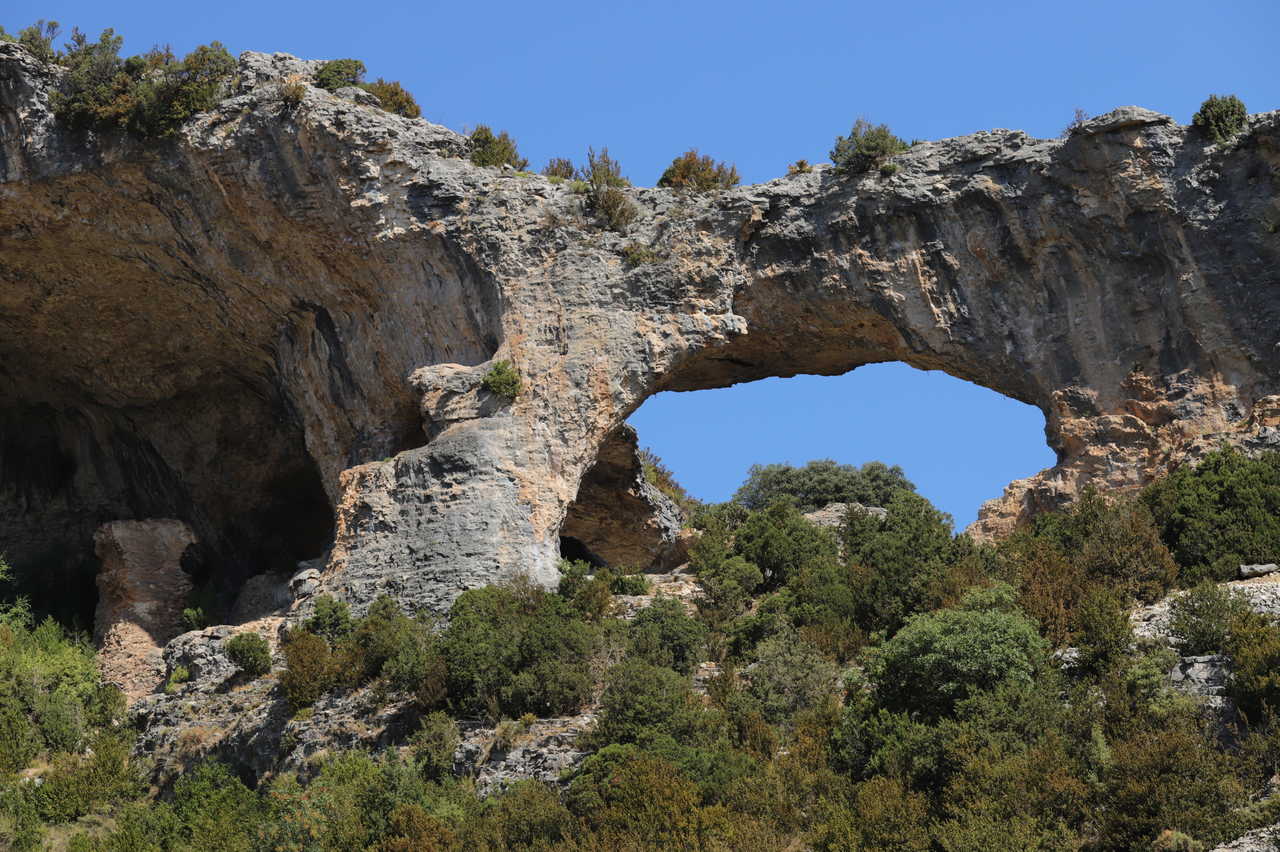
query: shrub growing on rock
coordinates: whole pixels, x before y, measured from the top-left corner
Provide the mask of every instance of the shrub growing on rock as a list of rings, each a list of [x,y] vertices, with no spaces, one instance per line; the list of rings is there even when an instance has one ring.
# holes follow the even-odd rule
[[[271,657],[267,641],[257,633],[246,632],[238,634],[226,641],[225,648],[228,658],[250,678],[257,678],[269,672],[271,667]]]
[[[660,597],[638,613],[629,628],[631,646],[630,653],[653,664],[666,666],[687,675],[700,660],[707,629],[700,623],[687,615],[681,602],[675,598]]]
[[[378,97],[382,110],[407,118],[413,119],[421,117],[421,109],[410,92],[404,88],[399,81],[387,81],[380,77],[373,82],[361,84],[361,88]]]
[[[486,125],[479,125],[469,134],[472,145],[471,160],[477,166],[496,166],[509,165],[517,170],[524,170],[528,165],[528,160],[520,156],[514,139],[505,131],[496,134]]]
[[[909,146],[905,141],[893,134],[886,124],[873,125],[862,117],[855,121],[848,136],[838,136],[830,153],[833,163],[842,171],[853,174],[863,173],[880,164],[888,157],[907,150]]]
[[[721,162],[717,163],[710,156],[700,155],[696,149],[691,149],[674,159],[658,180],[658,186],[679,190],[702,193],[731,188],[739,184],[739,176],[735,166]]]
[[[1216,143],[1226,142],[1242,130],[1247,119],[1247,111],[1244,104],[1235,94],[1222,96],[1212,95],[1202,103],[1192,119],[1193,126],[1199,127]]]
[[[1227,647],[1233,626],[1249,609],[1247,599],[1240,593],[1205,579],[1195,587],[1171,601],[1169,608],[1169,633],[1177,641],[1180,653],[1190,656],[1219,653]]]
[[[359,85],[362,81],[366,69],[364,64],[361,60],[349,58],[328,61],[319,67],[314,77],[316,86],[331,92],[335,91],[341,88]]]
[[[565,180],[572,180],[577,174],[577,170],[571,161],[566,158],[552,158],[541,172],[544,176],[558,178]]]
[[[291,706],[296,710],[311,706],[334,685],[336,678],[336,662],[327,642],[319,636],[304,630],[291,633],[282,646],[286,667],[279,680],[281,690]]]
[[[482,380],[484,387],[491,392],[513,401],[522,389],[522,379],[509,360],[499,360],[493,364]]]
[[[582,176],[587,184],[591,208],[607,227],[622,233],[638,214],[638,210],[622,190],[631,183],[622,176],[620,164],[610,156],[606,147],[597,155],[593,148],[588,150],[588,164],[582,171]]]

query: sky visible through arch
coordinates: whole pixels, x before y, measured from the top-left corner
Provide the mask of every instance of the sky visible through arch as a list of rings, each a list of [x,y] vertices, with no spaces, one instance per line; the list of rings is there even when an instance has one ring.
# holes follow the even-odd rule
[[[833,141],[859,116],[887,123],[903,138],[937,139],[998,127],[1022,129],[1035,136],[1057,136],[1078,108],[1095,115],[1133,103],[1188,120],[1208,93],[1236,93],[1253,113],[1280,107],[1280,1],[1262,0],[1037,3],[922,0],[908,4],[849,2],[487,2],[224,2],[208,3],[7,0],[0,9],[0,23],[11,33],[41,17],[95,35],[108,26],[124,36],[126,54],[169,43],[178,54],[217,38],[231,50],[285,51],[306,58],[361,58],[372,78],[398,79],[416,96],[426,119],[461,131],[483,122],[510,131],[536,170],[552,156],[582,160],[588,146],[607,147],[635,184],[652,185],[672,158],[690,147],[736,164],[745,183],[777,178],[796,159],[824,162]],[[1010,480],[1052,464],[1038,411],[961,381],[896,365],[864,368],[840,378],[802,377],[651,400],[635,416],[644,443],[657,449],[698,497],[727,497],[750,463],[830,457],[849,462],[877,458],[902,465],[925,493],[963,525]]]
[[[1055,457],[1044,440],[1044,417],[1038,409],[938,371],[924,371],[896,362],[863,366],[839,377],[803,375],[785,379],[768,379],[721,389],[660,394],[647,400],[630,418],[644,446],[652,447],[692,495],[704,500],[728,500],[753,463],[787,462],[798,466],[814,458],[831,458],[842,463],[861,464],[874,460],[901,465],[920,492],[953,517],[959,531],[972,522],[982,501],[999,496],[1007,483],[1053,465]]]

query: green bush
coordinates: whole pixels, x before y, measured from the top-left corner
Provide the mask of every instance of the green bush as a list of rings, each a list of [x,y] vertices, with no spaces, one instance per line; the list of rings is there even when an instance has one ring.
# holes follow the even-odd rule
[[[46,21],[42,19],[31,25],[19,31],[17,37],[10,36],[0,28],[0,39],[8,41],[16,41],[24,47],[38,60],[47,63],[53,63],[60,58],[58,51],[53,47],[53,43],[62,30],[57,21]]]
[[[515,142],[505,130],[495,135],[488,125],[479,125],[469,134],[472,145],[471,160],[476,166],[497,166],[508,165],[517,170],[525,170],[528,165],[528,160],[520,156]]]
[[[1181,581],[1190,584],[1205,578],[1222,580],[1233,579],[1239,563],[1280,562],[1280,452],[1270,451],[1251,458],[1229,447],[1208,454],[1197,466],[1183,465],[1147,488],[1141,497],[1150,509],[1161,536],[1179,566]]]
[[[360,84],[362,88],[378,97],[382,110],[410,119],[415,119],[421,117],[421,109],[410,92],[405,89],[399,81],[387,81],[380,77],[372,83]]]
[[[1219,143],[1227,141],[1236,135],[1243,129],[1248,115],[1244,104],[1235,94],[1222,96],[1212,95],[1202,103],[1192,119],[1192,125],[1201,128],[1214,142]]]
[[[338,663],[326,641],[319,636],[304,630],[292,632],[281,646],[287,667],[279,679],[280,688],[289,704],[296,710],[310,706],[333,687],[338,677]]]
[[[482,382],[484,387],[491,392],[510,400],[514,400],[522,390],[522,379],[509,360],[500,360],[494,362],[483,378]]]
[[[687,615],[683,605],[677,598],[659,597],[648,607],[641,610],[632,621],[629,629],[631,654],[650,663],[671,668],[683,674],[690,674],[697,663],[701,661],[706,629],[701,623]]]
[[[257,678],[268,673],[271,668],[271,656],[267,641],[257,633],[245,632],[237,635],[226,641],[225,648],[228,658],[250,678]]]
[[[650,247],[634,243],[627,243],[622,250],[624,263],[629,268],[635,268],[642,265],[656,263],[661,260],[661,255]]]
[[[855,122],[848,136],[838,136],[830,153],[833,164],[842,171],[854,174],[863,173],[880,164],[887,158],[908,149],[907,143],[892,133],[886,124],[874,125],[860,117]]]
[[[765,719],[774,724],[788,721],[801,709],[818,706],[832,697],[837,679],[837,669],[815,647],[789,630],[760,642],[755,651],[756,660],[750,670],[748,692],[758,702]]]
[[[577,174],[577,170],[570,159],[564,158],[552,158],[544,168],[541,173],[545,176],[565,180],[572,180]]]
[[[344,601],[340,601],[329,595],[321,595],[315,599],[313,614],[304,624],[304,629],[325,639],[331,644],[335,644],[350,634],[353,628],[349,604]]]
[[[735,166],[728,164],[715,162],[710,156],[699,155],[696,149],[691,149],[674,159],[658,180],[657,186],[699,193],[731,188],[739,184],[739,176]]]
[[[415,766],[423,777],[430,781],[439,781],[452,776],[454,763],[454,754],[460,742],[460,734],[456,722],[443,712],[437,711],[428,714],[422,718],[418,731],[410,738],[410,747]]]
[[[449,704],[457,711],[476,717],[496,712],[512,718],[530,712],[540,715],[560,715],[576,711],[591,695],[589,668],[597,636],[595,629],[580,618],[563,598],[546,592],[524,581],[508,586],[491,586],[464,591],[451,607],[449,623],[441,638],[441,647],[447,666]]]
[[[789,165],[787,172],[788,176],[792,176],[802,174],[810,174],[813,170],[812,165],[805,159],[800,159]]]
[[[901,629],[876,654],[869,672],[876,686],[878,699],[887,709],[934,721],[951,713],[957,703],[978,692],[989,691],[1006,682],[1030,683],[1044,660],[1048,648],[1039,635],[1035,624],[1019,612],[988,608],[970,608],[983,602],[974,594],[961,601],[960,607],[912,616]]]
[[[630,659],[610,670],[606,687],[602,696],[597,726],[592,739],[598,744],[638,742],[658,734],[673,734],[686,720],[692,700],[688,678],[664,666],[656,666],[638,659]]]
[[[763,588],[767,590],[779,588],[791,578],[798,576],[805,566],[822,561],[834,563],[837,557],[837,545],[834,536],[828,531],[817,527],[805,519],[795,507],[785,502],[778,502],[762,511],[753,513],[734,533],[734,553],[757,567],[764,576]]]
[[[853,465],[841,465],[830,459],[812,460],[800,469],[786,464],[753,465],[749,470],[747,479],[734,494],[733,500],[749,509],[760,511],[783,497],[792,498],[800,511],[808,512],[820,509],[831,503],[858,503],[869,506],[883,507],[901,490],[914,492],[915,488],[899,466],[887,466],[880,462],[870,462],[859,468]]]
[[[638,215],[639,210],[621,189],[630,185],[628,180],[622,176],[620,164],[608,155],[608,149],[604,148],[598,155],[593,149],[588,149],[588,163],[581,173],[586,183],[591,208],[606,226],[614,231],[623,232]]]
[[[332,92],[341,88],[357,86],[361,83],[366,69],[364,63],[357,59],[346,58],[328,61],[321,65],[314,77],[316,87]]]
[[[1189,656],[1220,653],[1228,646],[1231,632],[1238,619],[1250,610],[1245,595],[1205,579],[1192,589],[1174,599],[1169,606],[1169,633],[1176,641],[1181,653]]]

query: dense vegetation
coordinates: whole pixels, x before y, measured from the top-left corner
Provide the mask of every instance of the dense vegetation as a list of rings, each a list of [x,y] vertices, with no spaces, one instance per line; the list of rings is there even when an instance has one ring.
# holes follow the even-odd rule
[[[36,626],[20,602],[0,615],[0,835],[18,849],[65,842],[68,848],[113,850],[783,848],[917,850],[1198,848],[1277,819],[1280,801],[1267,797],[1267,781],[1280,765],[1280,733],[1269,715],[1280,696],[1280,627],[1207,578],[1235,558],[1276,560],[1280,544],[1260,519],[1272,512],[1277,458],[1222,450],[1128,499],[1088,493],[1067,511],[1043,515],[994,548],[961,537],[895,467],[817,464],[755,468],[736,501],[690,509],[701,534],[691,558],[704,592],[692,612],[681,601],[660,598],[628,623],[612,616],[612,595],[644,593],[644,579],[566,562],[556,593],[522,582],[465,591],[445,622],[406,614],[384,597],[361,619],[330,597],[284,643],[278,690],[300,711],[327,695],[375,683],[371,696],[412,696],[421,722],[404,753],[334,753],[307,780],[279,777],[254,790],[215,761],[194,766],[164,800],[150,800],[140,782],[146,762],[130,757],[118,693],[97,684],[90,649],[49,620]],[[488,718],[508,744],[537,716],[573,714],[594,704],[599,718],[586,743],[594,752],[556,788],[524,781],[484,800],[451,771],[459,718]],[[1179,586],[1193,586],[1172,605],[1171,632],[1183,653],[1228,653],[1236,663],[1229,689],[1243,716],[1225,739],[1193,700],[1168,687],[1171,650],[1133,640],[1126,610]],[[830,495],[884,505],[885,518],[853,510],[835,530],[814,527],[799,510]],[[227,649],[248,677],[263,667],[266,648],[243,633]],[[705,659],[720,667],[701,695],[690,676]],[[30,766],[44,781],[37,787],[19,774]]]
[[[698,193],[703,193],[715,190],[732,188],[739,183],[739,177],[736,167],[730,164],[717,163],[710,156],[700,155],[696,149],[691,149],[674,159],[658,180],[658,186]]]
[[[848,136],[838,136],[830,153],[831,160],[837,169],[853,174],[864,173],[877,166],[883,166],[888,157],[907,150],[908,144],[897,136],[884,124],[874,125],[864,119],[860,118],[855,121]]]
[[[1242,130],[1247,119],[1247,111],[1242,101],[1235,95],[1212,95],[1202,103],[1193,117],[1192,124],[1203,129],[1212,141],[1221,143],[1229,140]]]

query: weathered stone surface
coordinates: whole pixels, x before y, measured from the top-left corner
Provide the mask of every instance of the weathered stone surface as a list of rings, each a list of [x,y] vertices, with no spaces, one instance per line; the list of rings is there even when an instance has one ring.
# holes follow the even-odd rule
[[[95,619],[95,637],[103,680],[119,687],[130,702],[153,691],[165,678],[161,649],[180,632],[180,616],[192,586],[181,566],[182,555],[196,539],[186,524],[175,520],[115,521],[101,526],[95,536],[96,551],[102,562],[97,578],[99,598]]]
[[[837,528],[844,524],[845,519],[850,511],[873,516],[882,520],[886,519],[888,513],[886,509],[879,507],[865,506],[859,503],[830,503],[822,508],[803,515],[809,522],[821,527],[832,528]]]
[[[628,189],[639,215],[624,235],[601,230],[568,185],[469,164],[466,138],[422,120],[406,120],[311,87],[297,106],[281,102],[278,81],[315,67],[283,55],[245,54],[235,95],[161,145],[110,134],[72,136],[50,118],[48,92],[58,71],[41,67],[15,45],[0,45],[0,454],[0,538],[19,570],[44,554],[51,539],[83,552],[97,522],[142,514],[183,518],[201,538],[205,563],[242,578],[331,552],[320,584],[361,606],[385,590],[412,606],[445,607],[461,589],[522,572],[553,583],[562,524],[608,438],[648,395],[800,373],[836,374],[886,359],[948,372],[1041,408],[1058,464],[985,506],[976,533],[997,535],[1025,513],[1070,499],[1086,482],[1130,488],[1227,440],[1252,448],[1280,445],[1280,244],[1272,227],[1280,149],[1280,113],[1252,116],[1240,138],[1219,146],[1162,116],[1125,107],[1058,141],[1002,130],[914,145],[894,175],[840,176],[828,168],[694,199],[660,189]],[[407,379],[418,369],[476,368],[496,358],[513,362],[526,386],[516,401],[489,410],[465,388],[454,401]],[[627,243],[651,245],[663,260],[628,269],[620,254]]]
[[[454,755],[454,774],[474,778],[478,794],[485,796],[503,791],[513,783],[522,780],[534,779],[548,784],[562,784],[562,774],[576,767],[590,752],[577,747],[578,740],[595,726],[596,716],[593,712],[575,716],[538,719],[519,731],[510,744],[505,746],[497,742],[497,728],[477,723],[461,724],[462,739]]]
[[[1249,832],[1237,839],[1214,847],[1210,852],[1277,852],[1280,848],[1280,825],[1275,825]]]
[[[1238,575],[1240,579],[1248,579],[1265,576],[1274,573],[1280,569],[1275,563],[1268,563],[1264,564],[1251,564],[1247,565],[1243,564],[1239,566]]]

